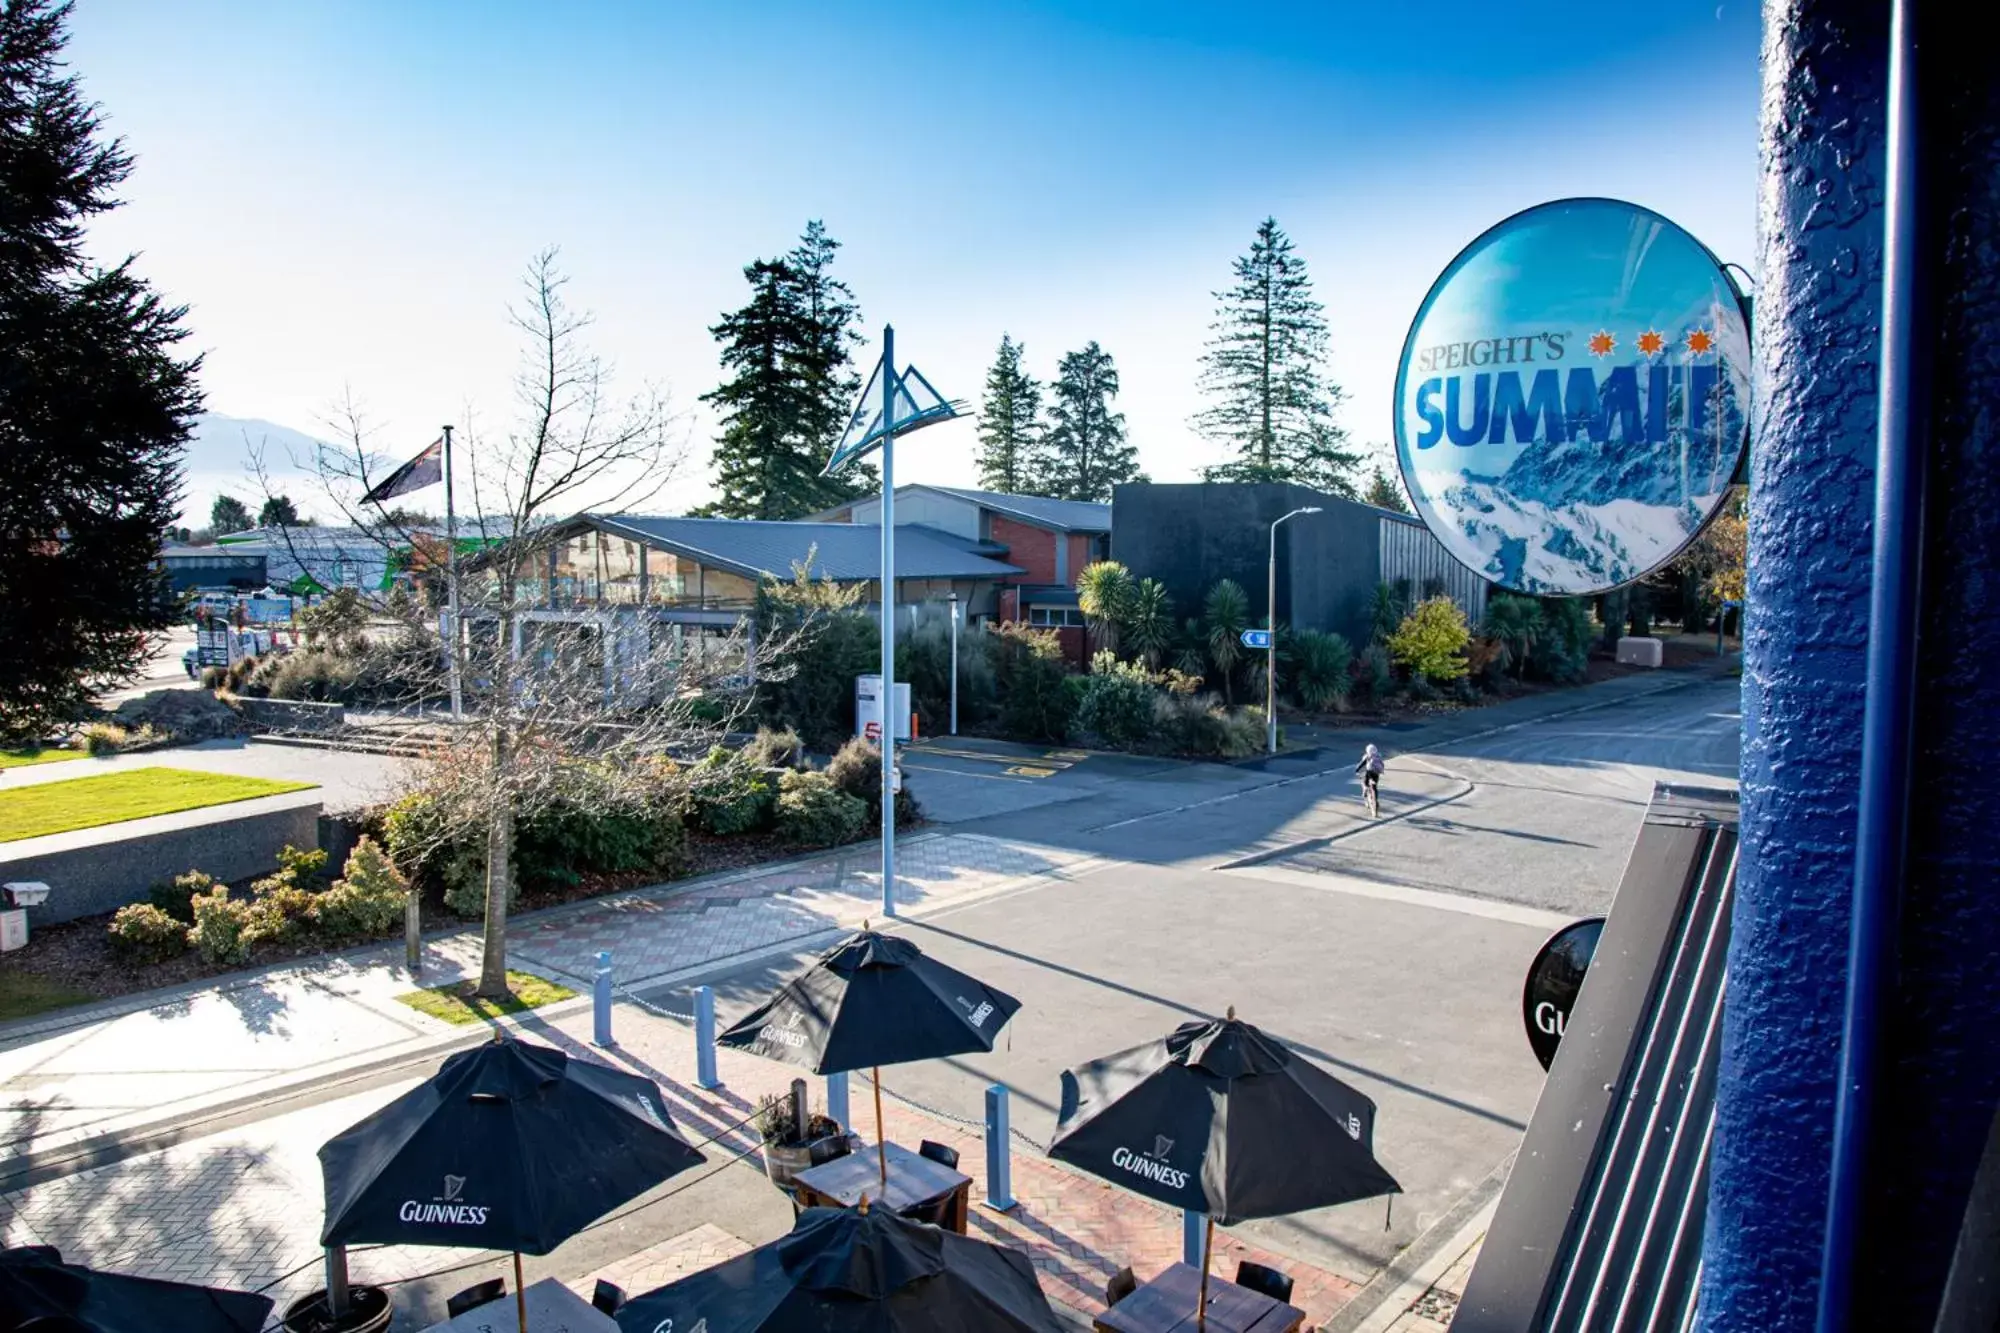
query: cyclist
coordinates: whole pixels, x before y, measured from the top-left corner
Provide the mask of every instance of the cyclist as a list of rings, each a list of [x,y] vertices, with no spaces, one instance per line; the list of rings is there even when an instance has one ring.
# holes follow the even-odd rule
[[[1354,771],[1363,777],[1364,785],[1364,795],[1371,810],[1375,809],[1379,795],[1379,782],[1385,763],[1377,746],[1369,743]]]

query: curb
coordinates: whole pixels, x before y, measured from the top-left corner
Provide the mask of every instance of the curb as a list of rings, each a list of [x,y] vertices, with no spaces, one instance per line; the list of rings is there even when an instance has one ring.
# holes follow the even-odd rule
[[[1511,1151],[1492,1172],[1457,1202],[1440,1220],[1421,1233],[1320,1328],[1320,1333],[1383,1333],[1458,1260],[1488,1226],[1517,1158]]]

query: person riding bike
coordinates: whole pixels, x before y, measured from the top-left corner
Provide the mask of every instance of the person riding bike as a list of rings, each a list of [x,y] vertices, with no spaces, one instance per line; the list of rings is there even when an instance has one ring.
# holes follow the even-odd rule
[[[1355,768],[1355,772],[1363,777],[1364,793],[1372,808],[1379,796],[1379,781],[1385,767],[1385,762],[1377,746],[1371,742],[1366,747],[1363,755]]]

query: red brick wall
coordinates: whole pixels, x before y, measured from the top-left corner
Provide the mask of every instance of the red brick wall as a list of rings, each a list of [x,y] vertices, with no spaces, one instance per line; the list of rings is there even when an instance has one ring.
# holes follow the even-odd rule
[[[1059,535],[1038,527],[1016,521],[995,513],[991,520],[991,540],[1010,547],[1006,562],[1024,569],[1026,573],[1018,577],[1022,583],[1057,584],[1055,543]],[[1072,581],[1076,571],[1071,569]]]
[[[1069,544],[1068,561],[1069,585],[1074,586],[1082,570],[1093,561],[1093,548],[1094,538],[1087,534],[1070,533],[1066,538]]]

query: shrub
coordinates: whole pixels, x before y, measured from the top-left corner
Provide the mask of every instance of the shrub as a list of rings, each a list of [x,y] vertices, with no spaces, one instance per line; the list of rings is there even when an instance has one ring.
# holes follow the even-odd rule
[[[185,925],[192,925],[194,921],[192,902],[195,896],[205,893],[216,886],[212,877],[198,870],[190,870],[167,883],[154,885],[149,891],[149,904]]]
[[[868,824],[868,803],[840,789],[826,773],[787,771],[780,778],[776,809],[776,829],[788,842],[804,847],[827,847],[851,841],[862,835]]]
[[[741,753],[744,760],[757,768],[800,768],[805,760],[804,748],[796,731],[789,728],[776,731],[761,726],[751,741],[744,746]]]
[[[1012,622],[990,631],[994,647],[994,664],[1001,702],[1001,726],[1006,735],[1016,740],[1060,742],[1068,737],[1076,701],[1064,684],[1069,675],[1056,634],[1049,630],[1039,630]]]
[[[849,740],[833,757],[826,771],[827,775],[840,790],[865,803],[870,827],[880,823],[881,757],[879,747],[863,738],[856,737]],[[897,797],[896,810],[898,824],[913,824],[921,819],[921,810],[906,784]]]
[[[383,819],[383,844],[393,861],[413,883],[437,888],[450,911],[472,918],[483,914],[485,901],[485,847],[476,831],[457,829],[442,799],[429,792],[415,792],[394,803]],[[518,896],[519,877],[510,898]]]
[[[1594,633],[1587,604],[1581,598],[1548,599],[1542,603],[1543,632],[1538,636],[1530,655],[1529,670],[1538,677],[1561,684],[1571,684],[1582,680],[1587,673],[1588,653]]]
[[[1385,642],[1401,622],[1406,610],[1406,586],[1383,581],[1375,584],[1370,601],[1371,644]]]
[[[107,928],[112,951],[123,961],[138,964],[163,962],[184,953],[189,946],[187,926],[153,903],[124,905],[115,913]]]
[[[318,899],[318,925],[328,939],[338,942],[372,939],[389,933],[403,921],[410,887],[381,847],[372,839],[364,836],[357,842],[346,863],[342,877]]]
[[[247,960],[250,946],[244,935],[249,922],[249,904],[231,899],[226,886],[218,884],[211,890],[192,899],[194,922],[185,935],[189,945],[197,949],[204,960],[214,964],[236,964]]]
[[[1426,599],[1411,610],[1388,641],[1389,650],[1395,661],[1410,671],[1413,678],[1435,683],[1447,682],[1464,676],[1468,670],[1465,652],[1471,636],[1462,610],[1448,597],[1439,596]]]
[[[324,649],[307,649],[265,659],[268,667],[261,667],[253,679],[253,686],[260,687],[271,698],[328,703],[354,703],[360,695],[361,665],[357,659]]]
[[[199,681],[202,688],[211,691],[225,689],[228,684],[228,668],[211,665],[202,668]]]
[[[286,843],[278,852],[279,870],[276,875],[288,884],[310,889],[324,886],[329,859],[328,853],[321,848],[301,849]]]
[[[1394,692],[1395,678],[1388,650],[1381,643],[1371,643],[1360,655],[1353,668],[1357,683],[1370,703],[1377,706],[1386,702]]]
[[[1300,703],[1311,710],[1345,709],[1351,688],[1353,652],[1347,640],[1339,634],[1307,629],[1293,635],[1292,656],[1292,687]]]
[[[1226,702],[1233,699],[1233,675],[1246,650],[1241,645],[1241,634],[1251,625],[1249,600],[1243,588],[1232,580],[1224,578],[1211,587],[1204,601],[1204,624],[1208,659],[1214,666],[1216,679],[1221,684]]]
[[[1192,757],[1237,757],[1254,753],[1264,745],[1262,710],[1245,709],[1233,714],[1221,706],[1213,695],[1154,694],[1153,698],[1155,744],[1170,753]]]
[[[932,601],[914,608],[910,625],[899,633],[897,644],[897,678],[910,686],[912,704],[924,734],[941,735],[948,730],[951,683],[951,621],[948,607]],[[992,637],[983,629],[960,626],[958,660],[960,725],[982,725],[996,714],[999,704]]]
[[[810,578],[802,562],[789,581],[767,579],[759,586],[755,614],[760,643],[775,643],[793,639],[783,667],[759,673],[755,704],[760,719],[769,726],[795,729],[809,746],[831,750],[853,731],[853,683],[855,676],[876,672],[880,665],[880,630],[875,619],[858,609],[866,590],[858,584],[848,587]]]
[[[82,730],[83,746],[91,756],[99,756],[116,753],[126,747],[132,739],[132,734],[124,727],[114,723],[97,722],[86,725]]]
[[[774,813],[776,792],[770,774],[718,745],[694,770],[692,794],[697,814],[706,831],[717,836],[736,836],[767,828]]]
[[[1154,702],[1157,692],[1144,667],[1121,665],[1108,651],[1097,654],[1092,675],[1082,678],[1082,697],[1075,714],[1075,726],[1110,747],[1127,747],[1145,744],[1154,734]]]
[[[1122,632],[1122,645],[1151,667],[1158,667],[1172,648],[1176,626],[1171,597],[1164,585],[1155,579],[1146,578],[1139,581],[1134,590]]]
[[[1482,632],[1500,646],[1501,654],[1493,663],[1494,669],[1502,671],[1512,668],[1517,677],[1525,677],[1533,649],[1544,633],[1542,611],[1535,599],[1511,595],[1496,591],[1489,598]]]
[[[274,875],[256,883],[252,900],[243,906],[242,943],[246,951],[270,944],[294,944],[309,938],[317,925],[316,908],[319,895]]]

